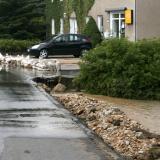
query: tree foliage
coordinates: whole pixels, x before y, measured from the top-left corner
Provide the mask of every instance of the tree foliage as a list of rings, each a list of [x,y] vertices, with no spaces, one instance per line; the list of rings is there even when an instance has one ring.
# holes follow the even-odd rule
[[[51,23],[52,17],[55,21],[55,30],[56,34],[58,34],[60,30],[60,19],[63,18],[64,20],[64,32],[67,33],[69,32],[70,24],[70,17],[73,12],[75,12],[78,26],[78,32],[81,33],[82,33],[86,24],[86,19],[85,19],[88,14],[89,11],[93,5],[95,1],[96,0],[64,0],[62,1],[58,0],[54,0],[53,2],[50,0],[46,0],[46,8],[47,26],[47,33],[49,37],[51,34],[51,30],[50,25],[51,27]],[[65,17],[64,15],[65,12]]]
[[[86,25],[86,18],[88,14],[89,11],[93,5],[95,0],[73,0],[72,4],[73,8],[74,12],[75,10],[78,25],[79,29],[80,34],[84,29]]]
[[[47,37],[51,36],[51,20],[54,19],[55,23],[55,32],[56,34],[60,32],[60,20],[63,16],[64,13],[63,8],[64,10],[63,3],[63,2],[59,0],[54,0],[53,2],[50,0],[46,0],[46,9],[45,9],[47,28]]]
[[[95,21],[91,16],[83,32],[83,34],[89,36],[91,39],[93,47],[94,47],[102,41],[102,36],[99,30]]]
[[[44,39],[46,30],[45,23],[45,1],[43,0],[0,0],[0,38],[4,38],[23,39]]]

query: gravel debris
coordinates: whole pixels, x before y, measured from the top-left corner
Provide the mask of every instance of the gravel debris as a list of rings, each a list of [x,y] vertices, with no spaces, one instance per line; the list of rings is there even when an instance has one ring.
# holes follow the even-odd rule
[[[160,135],[153,134],[146,130],[142,125],[126,116],[126,114],[120,110],[117,106],[114,106],[103,101],[96,100],[85,96],[82,94],[65,93],[67,94],[57,94],[53,95],[56,99],[75,115],[79,118],[85,120],[86,125],[93,131],[103,139],[105,143],[106,143],[112,147],[122,155],[130,158],[136,160],[153,160],[160,157],[155,156],[150,152],[155,145],[160,151]],[[156,154],[157,156],[157,149]]]

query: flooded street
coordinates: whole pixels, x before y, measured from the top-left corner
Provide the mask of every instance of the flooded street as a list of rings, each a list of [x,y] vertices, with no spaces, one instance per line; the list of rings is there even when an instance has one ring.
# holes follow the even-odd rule
[[[35,72],[24,70],[8,70],[2,69],[0,72],[0,160],[70,160],[74,159],[79,160],[112,160],[111,156],[117,158],[118,156],[90,133],[91,132],[79,123],[78,123],[77,119],[70,115],[70,113],[66,110],[58,103],[52,98],[43,91],[36,88],[34,83],[30,79],[35,76]]]

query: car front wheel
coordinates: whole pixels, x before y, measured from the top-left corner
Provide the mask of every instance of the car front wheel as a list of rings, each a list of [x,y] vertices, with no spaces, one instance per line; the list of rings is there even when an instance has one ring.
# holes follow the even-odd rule
[[[42,58],[47,58],[48,56],[48,51],[46,49],[42,49],[40,52],[40,53],[39,57]]]

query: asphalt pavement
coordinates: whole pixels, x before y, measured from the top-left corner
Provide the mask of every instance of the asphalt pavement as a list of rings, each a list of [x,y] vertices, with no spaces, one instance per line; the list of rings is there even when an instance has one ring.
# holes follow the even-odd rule
[[[94,135],[74,117],[55,100],[46,93],[41,89],[36,88],[36,85],[32,82],[30,77],[29,72],[24,71],[15,69],[2,69],[0,72],[0,160],[107,160],[118,159],[118,155],[113,151]]]

